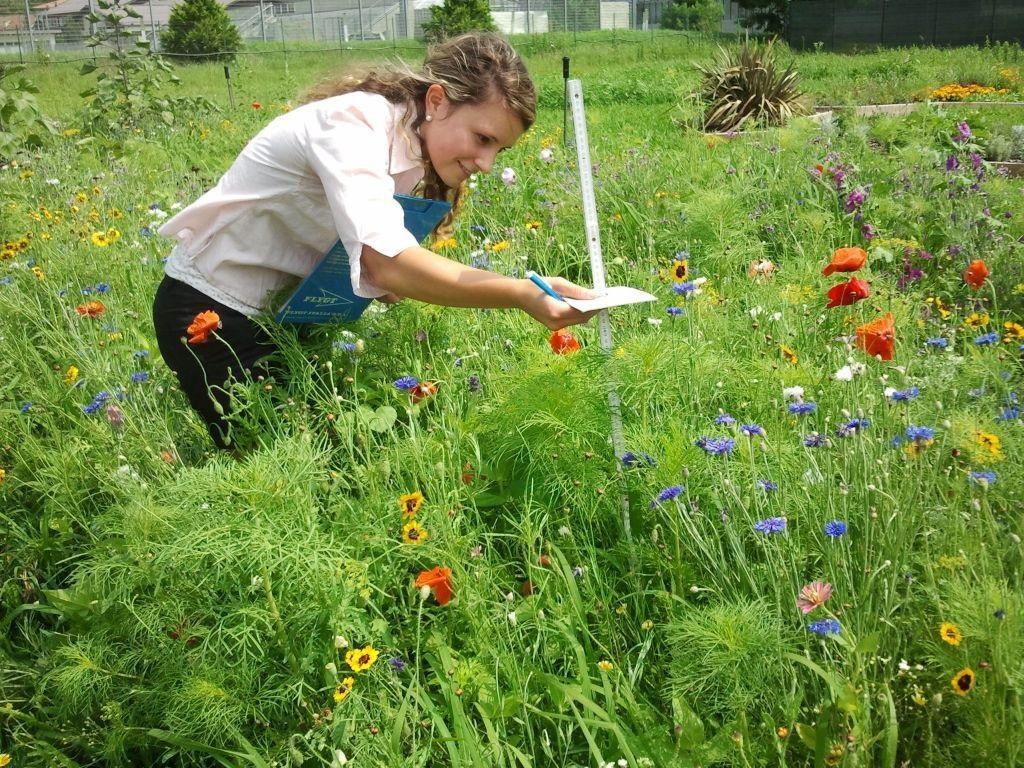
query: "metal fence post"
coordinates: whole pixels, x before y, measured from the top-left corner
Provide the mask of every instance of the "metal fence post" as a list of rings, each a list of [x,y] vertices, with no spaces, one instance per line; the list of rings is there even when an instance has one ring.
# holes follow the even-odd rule
[[[357,0],[357,4],[359,24],[359,32],[360,40],[366,39],[365,38],[363,26],[363,19],[362,4],[361,0]]]
[[[887,4],[887,0],[881,0],[881,13],[880,36],[880,45],[884,46],[885,42],[885,21]]]
[[[531,9],[530,0],[526,0],[526,33],[529,34],[531,33],[531,19],[530,17],[531,13]]]
[[[148,5],[150,16],[150,24],[152,40],[150,51],[156,51],[158,42],[154,17],[152,0],[148,0]]]
[[[259,0],[259,12],[261,32],[262,41],[265,43],[267,42],[267,38],[265,22],[265,17],[263,0]]]
[[[568,11],[567,0],[563,0],[563,32],[568,32]]]
[[[311,31],[313,40],[315,43],[316,39],[315,16],[314,0],[309,0],[310,6],[310,11]]]
[[[26,19],[30,40],[30,46],[34,53],[35,50],[35,41],[32,20],[30,14],[29,1],[25,0],[25,7]]]
[[[20,32],[20,26],[16,28],[17,41],[18,47],[19,59],[19,63],[23,66],[25,63],[24,53],[22,43]]]

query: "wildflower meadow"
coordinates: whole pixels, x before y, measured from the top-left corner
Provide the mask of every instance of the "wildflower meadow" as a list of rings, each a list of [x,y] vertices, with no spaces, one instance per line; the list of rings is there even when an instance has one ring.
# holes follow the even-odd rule
[[[837,106],[830,113],[714,134],[700,131],[697,65],[711,60],[719,42],[692,35],[592,34],[514,38],[539,86],[539,121],[488,175],[471,179],[469,200],[455,230],[432,244],[440,254],[509,276],[536,272],[592,283],[571,129],[563,114],[562,55],[583,85],[607,283],[649,290],[658,302],[611,309],[612,352],[603,352],[596,322],[551,334],[522,313],[442,308],[408,301],[376,306],[351,326],[268,326],[283,350],[277,370],[234,386],[237,455],[216,450],[158,353],[149,310],[171,243],[154,234],[162,221],[212,186],[249,139],[321,77],[358,62],[421,58],[423,51],[267,52],[233,62],[230,102],[220,64],[128,67],[135,100],[116,95],[117,58],[89,73],[57,60],[27,68],[39,119],[3,157],[0,234],[0,765],[23,766],[860,766],[1006,767],[1024,764],[1024,615],[1022,530],[1024,351],[1024,180],[989,162],[986,141],[1024,121],[1019,46],[841,54],[776,52],[796,68],[808,107]],[[618,394],[627,452],[612,450],[609,388]],[[904,114],[860,115],[845,107],[892,102],[915,104]],[[218,331],[212,317],[180,330],[200,343]],[[959,98],[1007,102],[978,108]],[[17,132],[0,110],[0,132]]]

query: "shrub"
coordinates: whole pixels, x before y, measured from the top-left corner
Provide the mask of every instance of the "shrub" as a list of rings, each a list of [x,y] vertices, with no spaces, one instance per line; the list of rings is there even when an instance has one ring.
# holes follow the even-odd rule
[[[186,0],[173,9],[168,22],[168,30],[161,35],[161,44],[165,52],[180,54],[188,54],[190,61],[231,60],[242,44],[241,37],[226,11],[216,0]]]
[[[667,6],[662,14],[661,27],[668,29],[678,29],[696,30],[706,33],[711,33],[719,29],[723,13],[723,8],[722,4],[713,0],[677,0]]]
[[[10,158],[22,150],[38,147],[42,144],[45,135],[53,133],[52,124],[40,113],[34,95],[39,90],[25,78],[15,79],[11,76],[21,71],[23,66],[0,63],[0,161]]]
[[[495,31],[497,28],[490,13],[490,8],[487,0],[445,0],[443,5],[430,8],[431,19],[423,24],[424,33],[429,41],[439,40],[472,31]]]
[[[760,122],[770,125],[782,125],[791,116],[805,111],[797,84],[797,74],[792,63],[781,72],[776,65],[772,42],[765,45],[744,45],[737,54],[721,48],[713,64],[696,66],[702,77],[699,93],[708,105],[704,120],[704,131],[727,131],[737,129],[747,122]]]

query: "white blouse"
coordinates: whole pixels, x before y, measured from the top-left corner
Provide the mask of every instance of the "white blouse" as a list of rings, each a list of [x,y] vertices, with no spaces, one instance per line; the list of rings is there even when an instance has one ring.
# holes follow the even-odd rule
[[[350,258],[352,287],[356,295],[374,299],[385,292],[360,280],[360,257],[363,243],[389,258],[419,243],[405,228],[403,208],[392,198],[395,193],[410,194],[424,174],[419,140],[400,123],[407,109],[373,93],[354,92],[305,104],[274,119],[251,140],[214,187],[162,225],[158,234],[178,239],[165,266],[166,274],[251,317],[267,310],[268,295],[309,274],[320,258],[340,238]]]

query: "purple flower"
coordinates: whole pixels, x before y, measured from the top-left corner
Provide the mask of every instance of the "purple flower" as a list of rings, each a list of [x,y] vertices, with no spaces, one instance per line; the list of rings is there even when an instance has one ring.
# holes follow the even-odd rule
[[[390,659],[389,663],[391,667],[394,672],[399,673],[403,672],[407,666],[405,661],[401,657],[395,656]]]
[[[959,161],[955,155],[951,155],[946,158],[945,167],[947,172],[953,172],[959,168]]]
[[[404,376],[394,381],[395,388],[405,391],[409,391],[415,388],[419,383],[417,378],[410,376]]]
[[[723,413],[718,415],[715,419],[715,424],[718,425],[730,426],[736,423],[736,419],[727,413]]]
[[[1011,421],[1019,418],[1021,412],[1019,406],[1010,406],[1003,409],[995,418],[996,421]]]
[[[913,386],[904,390],[894,390],[889,393],[890,399],[895,402],[906,402],[915,399],[919,396],[920,392],[918,386]]]
[[[667,315],[674,317],[682,316],[684,314],[684,310],[682,308],[675,306],[670,306],[666,308]]]
[[[684,296],[688,296],[696,291],[698,287],[693,280],[681,283],[677,283],[672,286],[673,291],[678,295]]]
[[[971,471],[969,474],[969,481],[973,484],[978,484],[986,487],[995,483],[998,475],[993,471],[987,470],[985,471]]]
[[[844,438],[857,433],[868,427],[870,423],[868,419],[860,418],[854,418],[838,428],[837,433],[838,437]]]
[[[909,425],[906,429],[906,439],[915,442],[919,442],[930,441],[934,439],[935,430],[929,427]]]
[[[974,343],[978,346],[986,346],[998,343],[999,339],[998,333],[994,332],[990,332],[979,336],[974,339]]]
[[[32,408],[33,404],[32,402],[26,402],[21,405],[20,410],[20,414],[24,414],[28,413],[31,408]]]
[[[123,425],[125,417],[123,410],[114,404],[109,404],[105,410],[105,413],[108,421],[114,428],[119,428]]]
[[[868,196],[868,192],[864,187],[858,186],[848,193],[844,206],[847,213],[853,213],[862,207]]]
[[[942,337],[931,337],[925,340],[926,346],[936,349],[946,349],[948,346],[948,340]]]
[[[803,442],[805,447],[815,448],[828,446],[828,439],[825,435],[815,432],[805,436]]]
[[[770,517],[763,520],[756,522],[753,527],[755,531],[766,535],[779,534],[783,533],[786,529],[786,518],[782,517]]]
[[[967,121],[960,121],[957,126],[957,135],[952,138],[955,143],[964,143],[972,138],[972,133]]]
[[[757,436],[765,436],[765,431],[760,425],[751,423],[752,424],[745,424],[741,425],[741,432],[748,437]]]
[[[476,393],[480,391],[481,387],[480,378],[476,375],[470,375],[467,379],[467,386],[470,392]]]
[[[817,409],[816,403],[812,402],[805,402],[801,403],[791,403],[788,407],[789,413],[796,415],[804,415],[815,412]]]
[[[865,223],[861,228],[861,233],[865,240],[870,241],[875,237],[877,233],[875,227],[868,223]]]
[[[768,493],[778,490],[778,485],[774,482],[770,480],[766,479],[759,479],[756,484],[758,488],[767,493]]]
[[[638,454],[629,451],[622,454],[621,461],[625,468],[629,469],[640,466],[645,463],[648,466],[657,466],[656,461],[649,454],[642,452]]]
[[[133,373],[130,379],[132,383],[137,384],[143,383],[147,381],[150,377],[149,373],[145,371],[139,371]]]

